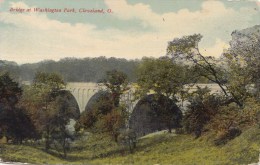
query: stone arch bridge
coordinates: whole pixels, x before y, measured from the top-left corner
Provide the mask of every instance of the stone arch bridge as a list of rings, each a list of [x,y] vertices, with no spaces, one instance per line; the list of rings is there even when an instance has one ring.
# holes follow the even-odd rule
[[[97,92],[101,90],[105,90],[104,86],[102,86],[96,83],[87,83],[81,82],[83,83],[75,82],[71,82],[67,83],[66,89],[71,92],[77,102],[81,113],[84,111],[89,101]],[[120,101],[124,103],[129,111],[133,110],[134,107],[137,102],[138,101],[133,101],[133,89],[131,89],[122,95]]]
[[[104,85],[103,87],[100,85],[96,83],[75,82],[68,82],[66,88],[67,90],[71,92],[71,93],[75,98],[79,107],[81,114],[85,109],[85,108],[92,96],[93,96],[99,91],[103,89],[104,91]],[[129,90],[121,96],[121,100],[120,101],[124,103],[126,106],[129,112],[133,112],[132,111],[137,103],[138,101],[139,100],[133,101],[134,97],[133,92],[134,94],[134,88],[130,88],[130,90]],[[208,86],[212,91],[213,92],[220,92],[220,89],[217,84],[196,84],[195,86],[191,88],[191,92],[193,89],[193,91],[197,89],[196,86],[196,85],[202,87]]]

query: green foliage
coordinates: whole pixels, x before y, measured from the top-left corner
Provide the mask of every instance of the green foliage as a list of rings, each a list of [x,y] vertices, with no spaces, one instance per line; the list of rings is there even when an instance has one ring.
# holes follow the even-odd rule
[[[105,133],[109,134],[113,139],[115,141],[117,141],[118,136],[120,133],[121,129],[125,129],[126,120],[128,116],[128,114],[126,111],[125,107],[122,106],[116,107],[113,106],[113,101],[111,100],[99,100],[94,106],[91,110],[83,112],[83,113],[80,118],[76,125],[77,129],[77,131],[80,131],[82,127],[83,129],[88,130],[92,132]],[[109,105],[108,107],[104,105]],[[109,107],[110,109],[107,108]]]
[[[38,72],[35,76],[32,86],[25,88],[25,91],[21,105],[22,106],[26,107],[28,112],[39,135],[45,138],[45,147],[46,151],[48,151],[52,143],[56,141],[61,145],[63,149],[64,157],[66,157],[66,153],[67,139],[69,136],[68,131],[66,127],[69,123],[71,119],[76,119],[80,116],[76,111],[76,107],[73,107],[70,103],[69,97],[64,90],[65,86],[66,85],[61,76],[55,73],[42,73]]]
[[[226,134],[229,130],[229,129],[233,127],[234,128],[238,127],[240,120],[239,115],[240,117],[239,113],[241,113],[241,109],[240,111],[237,106],[233,104],[232,104],[228,106],[224,106],[220,108],[218,112],[215,116],[211,121],[208,126],[208,128],[210,128],[217,132],[218,137],[219,136],[222,136]]]
[[[46,98],[52,99],[52,97],[56,97],[57,94],[60,90],[65,89],[65,85],[66,85],[64,81],[60,75],[55,73],[50,73],[38,72],[38,74],[37,72],[33,81],[33,86],[35,91],[37,92],[41,95],[42,99],[48,99]]]
[[[214,130],[217,134],[217,138],[223,136],[229,132],[231,128],[237,128],[243,130],[246,128],[257,125],[257,115],[260,111],[260,104],[256,101],[253,99],[248,99],[245,103],[245,107],[242,109],[233,104],[232,104],[228,106],[224,106],[220,107],[217,113],[214,117],[210,122],[207,128]]]
[[[135,150],[137,146],[137,138],[136,134],[133,130],[129,129],[127,130],[126,130],[122,132],[121,133],[118,138],[120,140],[118,140],[120,144],[121,144],[127,148],[128,148],[129,152],[132,153],[134,152],[134,148]]]
[[[111,94],[112,100],[114,104],[115,107],[118,107],[119,105],[120,100],[120,96],[126,91],[129,89],[128,84],[127,75],[125,73],[115,70],[111,70],[113,71],[108,71],[104,80],[102,80],[102,84],[106,87],[108,92]]]
[[[252,91],[251,94],[249,89],[252,85],[252,78],[250,74],[248,73],[248,69],[245,67],[243,67],[244,63],[238,60],[233,56],[229,54],[224,54],[225,59],[224,59],[227,63],[228,64],[227,81],[227,86],[230,92],[237,97],[238,100],[243,103],[247,98],[252,96]]]
[[[19,87],[18,83],[12,80],[12,79],[6,71],[5,73],[1,74],[0,75],[0,102],[1,106],[4,106],[13,107],[18,103],[18,99],[19,99],[22,93],[22,89]]]
[[[180,94],[184,89],[184,85],[190,83],[192,79],[189,74],[189,69],[187,66],[181,65],[174,63],[168,58],[155,59],[151,58],[145,58],[139,66],[137,70],[137,74],[138,78],[137,83],[138,83],[138,87],[135,93],[137,98],[141,98],[145,96],[149,93],[154,93],[154,97],[157,107],[154,107],[157,111],[158,118],[164,123],[166,124],[170,133],[173,126],[173,122],[178,123],[181,119],[181,115],[178,111],[178,107],[174,104],[177,100],[177,94]]]
[[[73,139],[72,135],[67,128],[68,123],[69,125],[70,119],[78,119],[79,117],[77,113],[75,113],[74,107],[71,107],[71,106],[68,99],[63,95],[64,96],[57,96],[53,104],[53,105],[52,109],[56,111],[52,117],[51,118],[51,139],[53,143],[54,141],[54,146],[55,146],[57,150],[61,150],[63,153],[63,155],[66,159],[67,155],[67,150],[69,150],[69,140]]]
[[[196,137],[200,137],[203,127],[217,114],[219,106],[221,105],[221,99],[220,97],[216,95],[210,94],[210,90],[207,87],[203,88],[197,87],[197,91],[196,91],[192,93],[190,98],[189,99],[190,105],[189,103],[188,108],[184,115],[184,122],[183,122],[185,130],[189,133],[195,133]]]
[[[101,127],[104,133],[105,132],[109,133],[112,138],[113,136],[114,141],[117,142],[118,142],[118,137],[120,133],[120,130],[123,130],[125,127],[126,119],[125,112],[125,108],[123,107],[118,107],[113,109],[112,110],[112,111],[104,116],[103,115],[102,119],[98,121],[101,123]]]
[[[255,90],[256,88],[255,96],[259,98],[260,94],[260,60],[259,56],[260,50],[260,41],[259,39],[260,35],[259,31],[259,27],[255,26],[250,28],[239,31],[234,31],[232,34],[232,39],[230,42],[230,47],[224,54],[225,59],[227,60],[230,67],[229,68],[232,72],[231,77],[230,75],[231,82],[238,86],[237,90],[242,85],[248,85],[255,84]],[[233,74],[235,77],[235,79],[232,79]],[[234,67],[234,63],[236,64]],[[237,91],[239,91],[244,92],[240,90]]]
[[[20,70],[21,72],[19,65],[16,63],[11,61],[1,60],[0,61],[0,73],[3,73],[8,72],[10,77],[16,81],[18,81],[21,73]]]
[[[64,80],[67,82],[97,82],[104,77],[106,72],[112,70],[118,70],[123,72],[127,74],[129,81],[134,82],[136,81],[136,77],[134,71],[140,61],[138,60],[128,60],[121,58],[113,58],[115,57],[108,58],[104,57],[90,58],[87,57],[82,59],[76,58],[64,58],[56,62],[57,61],[48,60],[42,61],[38,63],[29,63],[20,65],[14,64],[11,62],[4,62],[6,65],[0,65],[0,71],[8,71],[14,75],[17,79],[25,81],[31,81],[34,79],[34,75],[38,72],[54,73],[52,72],[58,73],[63,76]],[[1,64],[1,59],[0,63]]]
[[[171,133],[173,127],[174,128],[180,128],[181,126],[180,124],[182,120],[182,113],[173,100],[166,97],[162,95],[159,95],[158,98],[155,97],[151,105],[153,106],[151,107],[154,112],[153,112],[158,119],[159,119],[160,123],[164,123],[170,133]]]
[[[128,87],[127,76],[122,72],[116,70],[112,70],[107,72],[106,77],[101,83],[107,88],[107,93],[101,93],[100,97],[97,97],[98,100],[95,100],[91,107],[87,107],[85,113],[84,111],[76,125],[77,132],[81,130],[81,128],[87,129],[93,131],[91,132],[107,133],[117,142],[119,134],[120,134],[120,130],[125,128],[125,124],[128,117],[128,113],[126,112],[126,108],[122,105],[120,105],[120,97],[125,91],[129,89]]]
[[[25,99],[33,104],[35,109],[31,110],[35,113],[37,120],[37,128],[40,128],[40,131],[47,130],[45,129],[50,129],[51,122],[57,111],[53,107],[55,103],[55,99],[58,94],[60,90],[64,89],[65,85],[64,81],[62,79],[59,75],[52,73],[40,73],[40,72],[35,75],[35,78],[32,86],[29,90],[28,92],[29,96],[27,95],[26,94]]]
[[[137,70],[137,78],[138,88],[136,93],[137,97],[141,97],[145,95],[150,92],[154,92],[155,94],[162,95],[166,95],[164,96],[175,98],[177,93],[182,89],[184,85],[190,82],[190,78],[188,70],[189,69],[184,66],[178,65],[173,63],[170,59],[166,58],[158,59],[149,58],[145,58],[139,66]]]
[[[201,40],[202,39],[202,35],[198,34],[193,34],[195,35],[185,36],[181,38],[180,39],[176,38],[172,41],[168,43],[167,52],[168,54],[172,54],[173,53],[177,55],[185,55],[185,54],[189,55],[189,57],[190,59],[193,54],[193,49],[197,49],[198,48],[198,44]]]
[[[114,107],[114,104],[111,98],[109,93],[101,91],[96,94],[96,97],[92,96],[94,97],[94,99],[89,101],[90,102],[87,106],[84,112],[82,112],[80,118],[77,122],[76,125],[76,130],[79,131],[82,129],[84,129],[93,132],[100,132],[100,128],[96,128],[96,124],[98,121],[98,120],[102,118],[102,116],[106,115],[111,112]]]
[[[181,38],[176,38],[168,44],[167,51],[168,55],[172,56],[172,59],[177,62],[180,61],[185,61],[192,64],[194,66],[196,75],[199,76],[197,77],[202,76],[215,83],[218,84],[227,99],[238,104],[241,108],[243,105],[243,100],[240,99],[240,94],[242,93],[236,93],[227,85],[226,70],[221,66],[217,64],[217,60],[213,57],[209,56],[204,56],[200,53],[198,45],[202,37],[200,34],[193,34],[195,35],[185,36]]]
[[[78,131],[78,133],[83,129],[88,129],[93,127],[95,122],[97,121],[96,117],[93,113],[93,111],[84,111],[81,115],[79,119],[79,121],[78,119],[75,125],[75,129],[77,133]]]
[[[8,73],[5,73],[0,75],[0,132],[1,136],[6,136],[11,139],[16,143],[21,143],[24,138],[28,138],[33,136],[34,132],[34,128],[28,115],[24,109],[16,107],[22,93],[22,89],[19,87],[18,83],[12,80]]]

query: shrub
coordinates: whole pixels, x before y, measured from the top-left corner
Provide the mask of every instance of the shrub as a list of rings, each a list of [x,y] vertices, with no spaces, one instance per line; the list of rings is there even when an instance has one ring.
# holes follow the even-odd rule
[[[128,148],[130,153],[133,153],[135,148],[136,148],[137,141],[137,137],[135,132],[132,130],[125,130],[122,132],[121,133],[118,138],[118,142],[124,146],[126,148]]]
[[[197,91],[194,92],[189,99],[190,105],[188,105],[188,108],[184,115],[184,123],[183,121],[184,128],[187,133],[193,133],[198,137],[200,136],[203,128],[217,113],[219,107],[220,105],[221,99],[222,98],[217,95],[210,94],[210,90],[207,87],[203,88],[198,87]]]
[[[260,113],[260,104],[256,101],[252,99],[250,99],[245,102],[245,107],[242,109],[238,107],[234,104],[230,104],[229,106],[224,106],[220,107],[218,112],[212,121],[210,122],[209,127],[219,132],[223,132],[228,131],[230,127],[235,127],[244,128],[248,126],[252,126],[257,124],[258,122],[257,114]]]
[[[227,133],[218,138],[219,139],[214,140],[215,144],[215,145],[219,145],[226,144],[228,141],[233,139],[241,134],[242,132],[240,129],[236,128],[233,128],[229,129]]]
[[[232,104],[228,106],[224,106],[220,108],[219,108],[218,112],[207,126],[207,128],[212,130],[216,131],[218,137],[224,136],[224,135],[228,133],[229,129],[232,128],[238,127],[239,123],[238,118],[239,118],[238,107],[234,104]]]
[[[208,123],[207,128],[213,130],[217,133],[217,137],[215,141],[215,145],[225,144],[227,141],[232,139],[239,135],[240,135],[241,131],[242,130],[250,126],[250,127],[256,125],[257,125],[258,121],[257,117],[260,112],[260,104],[256,101],[253,99],[248,99],[245,103],[245,107],[241,109],[235,104],[231,104],[227,106],[223,106],[219,108],[218,112],[210,122]]]

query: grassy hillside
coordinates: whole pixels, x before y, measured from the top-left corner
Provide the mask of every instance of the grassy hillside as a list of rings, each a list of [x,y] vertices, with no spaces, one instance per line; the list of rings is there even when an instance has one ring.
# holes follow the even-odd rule
[[[211,165],[218,164],[222,165],[243,164],[247,164],[257,162],[260,148],[260,128],[254,127],[244,131],[239,137],[238,137],[223,146],[214,146],[213,143],[214,134],[209,133],[200,138],[196,139],[189,135],[177,135],[165,133],[150,135],[139,139],[137,148],[134,154],[129,154],[125,151],[123,146],[119,146],[115,143],[111,141],[108,137],[104,137],[95,135],[91,135],[86,139],[78,140],[73,146],[66,161],[57,156],[53,156],[44,152],[40,149],[36,149],[26,146],[18,146],[10,145],[2,146],[0,157],[6,160],[34,163],[49,164],[157,164],[196,165],[207,164]]]

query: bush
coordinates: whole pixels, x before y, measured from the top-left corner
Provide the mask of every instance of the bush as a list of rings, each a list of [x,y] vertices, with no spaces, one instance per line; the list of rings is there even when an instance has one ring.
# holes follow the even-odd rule
[[[260,114],[260,102],[258,101],[253,98],[250,98],[246,100],[245,105],[240,114],[240,116],[239,120],[241,120],[240,123],[240,125],[244,127],[247,126],[252,126],[258,124],[260,121],[260,116],[257,114]]]
[[[240,129],[236,128],[232,128],[228,130],[228,132],[219,138],[215,140],[214,139],[215,145],[219,145],[226,144],[228,141],[233,139],[241,134],[242,132]]]
[[[206,87],[204,88],[196,87],[199,89],[193,93],[189,99],[190,105],[188,105],[188,108],[184,115],[184,123],[183,121],[184,128],[187,133],[194,133],[196,137],[200,137],[203,127],[217,114],[221,101],[221,97],[217,95],[210,94],[210,90]]]
[[[256,125],[257,125],[258,121],[257,114],[260,113],[260,104],[256,101],[252,99],[248,99],[245,103],[245,107],[243,109],[239,108],[236,104],[231,104],[227,106],[223,106],[219,108],[218,112],[214,117],[208,124],[206,127],[213,130],[217,133],[217,137],[215,141],[215,145],[225,144],[227,141],[232,139],[239,135],[243,129]]]
[[[220,107],[218,113],[210,123],[208,128],[211,128],[219,132],[223,132],[227,131],[231,127],[235,127],[244,128],[250,126],[256,125],[258,122],[257,114],[260,113],[260,105],[257,101],[250,99],[245,102],[245,107],[242,109],[235,105],[236,104],[231,104],[228,106],[224,106]]]
[[[228,106],[224,106],[220,108],[219,108],[218,112],[207,126],[207,128],[212,130],[216,131],[218,137],[221,137],[228,133],[229,129],[233,127],[233,128],[238,127],[239,123],[238,118],[239,118],[238,107],[234,104],[232,104]]]
[[[120,134],[118,138],[120,140],[118,140],[120,144],[121,144],[126,148],[128,148],[130,153],[133,153],[135,148],[136,148],[137,141],[137,137],[135,132],[132,130],[126,130],[124,131]]]

